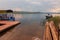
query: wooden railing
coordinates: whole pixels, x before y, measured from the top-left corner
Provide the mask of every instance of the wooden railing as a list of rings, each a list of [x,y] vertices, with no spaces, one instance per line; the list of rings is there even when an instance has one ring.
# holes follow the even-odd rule
[[[43,40],[58,40],[59,39],[58,36],[58,32],[55,26],[53,21],[49,21],[51,22],[46,22],[45,27],[44,33]]]

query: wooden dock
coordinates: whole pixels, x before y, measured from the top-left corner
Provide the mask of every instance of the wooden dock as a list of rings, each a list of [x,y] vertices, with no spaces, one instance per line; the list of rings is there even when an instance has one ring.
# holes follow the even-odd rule
[[[57,29],[56,29],[53,21],[49,22],[46,22],[44,34],[43,40],[59,40],[58,33]]]
[[[16,25],[20,23],[19,21],[0,21],[0,32],[1,32],[7,29]]]

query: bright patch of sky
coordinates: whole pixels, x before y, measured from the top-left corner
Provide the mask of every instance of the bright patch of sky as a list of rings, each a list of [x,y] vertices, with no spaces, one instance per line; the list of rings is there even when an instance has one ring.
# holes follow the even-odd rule
[[[40,11],[45,12],[59,12],[60,10],[60,0],[0,0],[0,9],[13,9],[15,11],[27,11],[40,12]]]

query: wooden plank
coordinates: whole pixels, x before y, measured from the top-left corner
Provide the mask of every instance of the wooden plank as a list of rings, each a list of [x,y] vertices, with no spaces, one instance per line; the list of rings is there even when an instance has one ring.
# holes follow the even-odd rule
[[[49,25],[52,33],[53,39],[54,40],[58,40],[58,33],[56,29],[53,21],[51,21]]]
[[[13,27],[11,26],[21,23],[18,21],[0,21],[1,24],[5,24],[1,26],[0,27],[0,32],[10,27]]]
[[[47,21],[45,25],[46,27],[45,26],[44,36],[43,40],[52,40],[52,39],[49,27],[48,25],[49,25]]]
[[[43,40],[58,40],[58,33],[56,29],[53,21],[49,22],[46,22],[46,25],[44,26],[46,26],[44,34],[44,36]]]

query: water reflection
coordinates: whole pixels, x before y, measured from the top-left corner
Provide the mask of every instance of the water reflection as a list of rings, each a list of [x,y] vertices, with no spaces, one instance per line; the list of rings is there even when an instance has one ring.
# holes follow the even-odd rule
[[[46,15],[47,14],[14,14],[14,16],[16,19],[17,20],[21,19],[28,20],[32,19],[33,20],[37,20],[44,19]]]
[[[49,14],[14,14],[15,19],[20,21],[21,20],[25,20],[36,21],[41,21],[45,19],[46,17],[45,16]],[[55,16],[60,16],[60,14],[52,14],[53,18]]]
[[[23,15],[21,14],[14,14],[15,20],[19,20],[23,18]]]

